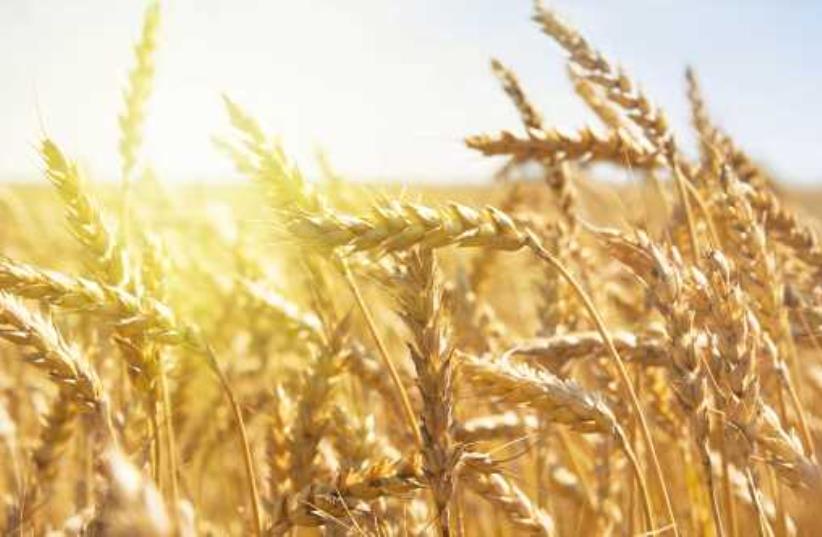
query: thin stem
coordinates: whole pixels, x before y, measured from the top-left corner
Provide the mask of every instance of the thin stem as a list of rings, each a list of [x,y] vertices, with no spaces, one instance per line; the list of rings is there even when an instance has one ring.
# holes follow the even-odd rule
[[[693,262],[694,266],[699,266],[699,262],[701,258],[697,233],[693,214],[685,184],[686,179],[684,178],[677,159],[675,151],[671,148],[667,157],[669,165],[674,176],[685,212],[692,252]]]
[[[726,535],[722,521],[719,504],[719,500],[717,492],[716,481],[714,476],[707,445],[701,442],[698,448],[702,460],[708,487],[708,493],[710,497],[710,504],[712,516],[717,537],[725,537]]]
[[[793,379],[794,378],[790,365],[782,374],[785,386],[795,410],[798,417],[800,432],[807,451],[813,460],[816,460],[815,447],[805,413]]]
[[[132,215],[133,181],[129,174],[123,178],[122,189],[122,194],[120,212],[120,217],[121,227],[120,234],[123,244],[130,244],[132,232]]]
[[[150,433],[153,438],[151,463],[152,477],[159,490],[162,490],[161,462],[161,447],[160,428],[157,415],[158,411],[156,403],[156,395],[152,392],[150,404],[150,420],[149,425],[150,429]]]
[[[459,491],[456,491],[455,496],[454,503],[454,507],[456,523],[456,537],[465,537],[465,525],[463,505],[463,500],[462,496]]]
[[[175,434],[174,433],[172,407],[169,393],[166,369],[162,361],[162,357],[158,349],[158,360],[160,364],[159,377],[164,417],[164,422],[166,441],[166,447],[170,474],[171,496],[175,515],[173,519],[176,525],[177,518],[176,514],[180,500],[179,493],[177,459]]]
[[[370,334],[374,340],[377,347],[384,366],[388,369],[391,378],[400,396],[405,418],[414,435],[418,446],[423,447],[423,441],[417,420],[407,392],[396,368],[389,356],[388,352],[376,328],[373,318],[350,269],[347,262],[343,258],[338,258],[345,279],[365,319]]]
[[[810,429],[804,407],[801,402],[802,398],[802,376],[800,375],[799,360],[787,312],[784,308],[780,309],[779,319],[784,337],[784,341],[788,357],[788,369],[785,373],[787,388],[799,420],[800,430],[807,450],[813,460],[816,461],[816,449]]]
[[[801,323],[802,323],[804,329],[807,333],[810,339],[812,344],[818,352],[822,353],[822,344],[819,340],[814,331],[803,309],[804,304],[800,304],[800,306],[796,310]]]
[[[623,451],[628,459],[636,477],[637,482],[643,498],[643,512],[647,528],[650,533],[654,530],[653,514],[651,500],[645,479],[637,458],[631,446],[630,441],[622,428],[618,426],[616,430],[616,435],[622,446]]]
[[[535,494],[537,506],[541,509],[545,509],[545,488],[543,485],[543,479],[545,464],[545,456],[546,450],[545,441],[547,425],[542,416],[538,416],[537,436],[534,456],[535,472]]]
[[[722,245],[712,217],[706,203],[702,198],[698,191],[691,181],[683,177],[684,184],[688,191],[692,196],[704,218],[707,225],[709,234],[716,248],[721,248]]]
[[[731,471],[724,431],[725,425],[724,416],[720,416],[720,434],[718,434],[720,451],[722,458],[722,481],[725,506],[729,529],[729,537],[738,537],[738,525],[732,487],[730,475]]]
[[[591,489],[582,466],[576,453],[576,448],[572,445],[571,440],[563,427],[555,427],[561,444],[568,455],[568,461],[572,470],[579,478],[580,486],[585,497],[588,508],[593,512],[597,512],[596,505],[595,494]]]
[[[526,244],[539,258],[553,266],[569,284],[582,301],[615,362],[622,382],[629,396],[630,401],[639,420],[644,442],[650,453],[659,487],[663,495],[668,516],[671,523],[670,527],[677,537],[679,534],[668,490],[647,421],[624,362],[618,352],[600,314],[588,295],[581,287],[576,280],[560,262],[541,245],[537,237],[530,230]]]
[[[756,511],[759,527],[759,534],[764,537],[774,537],[773,529],[770,527],[760,495],[759,488],[756,477],[751,467],[747,466],[745,470],[745,474],[749,493]],[[781,506],[777,497],[778,508],[777,514]]]
[[[206,354],[211,369],[217,376],[221,386],[230,403],[238,430],[243,451],[244,464],[252,509],[253,521],[253,532],[256,537],[262,537],[262,519],[260,511],[260,502],[253,459],[241,409],[226,376],[219,366],[218,362],[212,348],[208,344],[204,344],[202,349]]]

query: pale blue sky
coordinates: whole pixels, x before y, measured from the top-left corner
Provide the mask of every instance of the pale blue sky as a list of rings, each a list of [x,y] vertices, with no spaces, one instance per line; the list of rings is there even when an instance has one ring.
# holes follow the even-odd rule
[[[550,123],[571,128],[591,119],[569,90],[560,51],[530,20],[532,6],[529,0],[254,0],[176,0],[165,2],[156,90],[150,109],[145,155],[167,180],[235,178],[229,163],[210,144],[211,135],[228,132],[219,96],[224,91],[240,102],[272,131],[281,134],[308,173],[313,171],[313,146],[321,144],[342,173],[358,178],[412,180],[486,179],[496,165],[462,147],[463,135],[518,126],[517,117],[489,72],[488,61],[492,54],[514,68]],[[790,181],[822,182],[822,159],[818,158],[822,113],[822,2],[623,0],[556,0],[552,3],[614,61],[618,60],[666,110],[684,140],[690,143],[683,83],[683,67],[689,62],[698,69],[713,114],[749,151]],[[34,147],[39,136],[38,102],[47,131],[99,179],[117,178],[117,124],[122,84],[132,63],[131,45],[138,34],[144,3],[121,0],[1,0],[0,17],[0,177],[36,177],[40,166]]]

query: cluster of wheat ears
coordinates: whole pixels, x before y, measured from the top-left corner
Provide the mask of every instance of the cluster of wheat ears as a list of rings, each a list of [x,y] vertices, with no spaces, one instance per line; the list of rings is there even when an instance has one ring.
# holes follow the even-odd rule
[[[452,203],[441,190],[409,194],[347,183],[326,165],[323,180],[310,183],[255,120],[227,97],[225,102],[234,133],[215,141],[255,187],[174,192],[154,179],[140,154],[142,125],[154,73],[159,7],[153,3],[147,11],[120,117],[122,188],[96,189],[48,137],[39,146],[46,176],[64,210],[54,211],[54,195],[23,188],[3,190],[0,272],[0,405],[2,528],[6,535],[638,535],[810,535],[821,527],[812,508],[822,500],[822,475],[816,453],[821,421],[814,405],[822,396],[822,248],[811,222],[787,206],[775,181],[710,120],[693,72],[687,71],[687,95],[699,144],[697,157],[683,153],[664,116],[633,81],[553,12],[537,3],[534,20],[564,50],[573,87],[601,125],[565,132],[546,125],[511,71],[494,59],[492,69],[521,116],[525,132],[473,135],[465,143],[485,155],[506,157],[497,187],[460,192],[474,202]],[[630,184],[597,183],[589,169],[630,170]],[[544,180],[523,183],[524,170]]]

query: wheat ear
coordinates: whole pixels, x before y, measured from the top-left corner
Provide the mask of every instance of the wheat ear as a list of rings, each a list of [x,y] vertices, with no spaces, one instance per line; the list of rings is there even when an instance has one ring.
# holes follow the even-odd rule
[[[46,176],[56,189],[66,208],[66,216],[70,231],[87,251],[89,268],[104,282],[113,285],[120,285],[128,281],[127,264],[123,247],[117,241],[91,196],[87,192],[85,184],[76,165],[66,158],[55,143],[48,139],[44,139],[41,146],[41,154],[46,166]]]
[[[465,482],[468,487],[491,504],[500,509],[517,530],[523,534],[544,537],[552,537],[557,534],[555,523],[551,516],[532,501],[520,488],[497,469],[495,464],[488,456],[483,454],[471,453],[464,458],[464,467],[460,475],[460,480]]]
[[[126,188],[130,188],[131,178],[137,159],[137,154],[141,146],[143,124],[146,113],[146,106],[152,90],[155,67],[155,61],[154,56],[157,44],[157,37],[160,21],[160,6],[158,2],[153,2],[146,8],[140,40],[134,47],[134,51],[136,63],[130,73],[128,83],[124,92],[124,110],[119,118],[120,132],[120,140],[119,147],[123,179]]]
[[[455,438],[454,399],[454,385],[456,371],[453,355],[454,350],[450,338],[447,312],[443,303],[443,289],[439,280],[433,254],[430,250],[421,249],[404,256],[397,273],[391,280],[395,291],[398,313],[411,333],[412,339],[408,346],[417,375],[416,383],[422,399],[421,428],[426,475],[436,503],[440,535],[445,537],[451,534],[450,525],[451,498],[454,492],[456,467],[460,459],[462,448]]]
[[[551,421],[564,424],[584,432],[602,432],[615,435],[630,462],[639,486],[643,494],[646,522],[649,528],[653,527],[653,511],[643,473],[626,434],[605,402],[598,396],[587,392],[571,381],[564,381],[549,373],[505,360],[493,362],[463,355],[462,369],[464,374],[481,392],[511,403],[529,406]]]

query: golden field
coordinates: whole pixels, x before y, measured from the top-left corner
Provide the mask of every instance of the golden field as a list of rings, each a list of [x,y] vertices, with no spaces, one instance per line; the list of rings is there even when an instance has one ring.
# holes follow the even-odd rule
[[[512,72],[495,60],[492,69],[522,118],[522,126],[466,138],[468,148],[505,162],[493,185],[410,188],[350,182],[324,161],[322,178],[306,180],[274,134],[228,96],[224,104],[234,130],[220,134],[215,143],[237,167],[236,182],[225,185],[170,185],[150,173],[140,154],[142,125],[151,91],[159,5],[148,8],[120,116],[121,182],[92,185],[56,139],[38,142],[44,177],[36,184],[0,186],[0,439],[0,487],[6,507],[0,525],[6,535],[172,536],[215,535],[543,535],[816,535],[822,483],[818,454],[822,382],[822,244],[818,241],[821,194],[785,187],[713,121],[693,71],[685,84],[699,149],[692,155],[682,150],[663,113],[624,72],[548,8],[536,7],[536,26],[567,51],[567,68],[576,92],[599,118],[599,125],[565,131],[546,125]],[[623,177],[630,169],[631,182],[604,182],[593,176]]]

